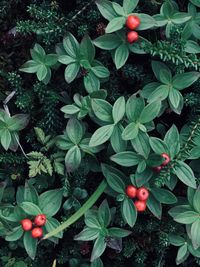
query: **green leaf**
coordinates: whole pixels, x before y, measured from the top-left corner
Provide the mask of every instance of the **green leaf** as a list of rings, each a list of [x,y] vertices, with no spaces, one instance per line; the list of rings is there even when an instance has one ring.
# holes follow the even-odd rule
[[[79,144],[83,137],[84,133],[84,128],[81,122],[74,118],[73,118],[69,120],[67,124],[66,131],[68,136],[72,143],[73,142],[75,144]]]
[[[146,184],[151,178],[153,174],[151,170],[148,168],[146,169],[142,172],[140,173],[136,172],[134,177],[134,175],[131,175],[130,177],[132,182],[133,180],[135,185],[136,184],[137,187],[140,187]]]
[[[91,228],[87,227],[83,229],[79,234],[74,237],[74,240],[84,241],[88,241],[95,240],[97,237],[98,239],[99,233],[99,229],[95,228]]]
[[[115,17],[117,18],[113,18],[108,24],[106,28],[106,33],[111,33],[119,30],[122,29],[125,23],[125,18],[123,17]]]
[[[151,193],[150,195],[147,202],[147,206],[149,209],[153,214],[153,215],[159,219],[161,219],[162,211],[162,207],[159,201],[155,199],[155,198]]]
[[[200,213],[200,187],[198,187],[193,197],[193,206],[195,210],[199,213]]]
[[[50,67],[56,64],[58,60],[58,56],[55,54],[48,54],[47,56],[46,54],[45,61],[45,65]]]
[[[99,221],[98,214],[97,210],[88,210],[85,214],[85,223],[87,227],[92,228],[101,229],[102,227],[102,226]]]
[[[194,174],[192,170],[186,163],[179,161],[178,160],[177,165],[176,164],[173,168],[173,171],[182,182],[188,186],[196,189],[196,180],[194,176]]]
[[[161,140],[158,138],[154,137],[150,137],[149,142],[151,147],[155,153],[161,155],[162,153],[166,153],[169,154],[169,150],[167,145]]]
[[[196,190],[190,187],[188,187],[187,190],[187,197],[190,205],[193,206],[193,200]]]
[[[185,50],[188,54],[189,53],[193,54],[200,53],[200,47],[198,43],[194,41],[190,40],[189,39],[186,43],[185,48]]]
[[[72,63],[70,64],[66,67],[64,75],[65,77],[65,79],[67,83],[71,83],[76,77],[79,71],[80,67],[79,63]]]
[[[32,260],[34,260],[35,256],[36,256],[37,244],[37,239],[32,238],[31,234],[30,232],[26,232],[24,235],[23,242],[25,249],[27,253]]]
[[[181,246],[185,243],[185,239],[182,237],[178,235],[171,233],[169,235],[169,240],[172,245],[177,246]]]
[[[33,203],[31,202],[30,202],[25,201],[21,203],[20,206],[24,211],[26,214],[31,215],[37,216],[38,214],[42,214],[42,212],[40,208],[41,207],[39,207]]]
[[[196,219],[197,221],[199,216],[197,212],[191,211],[186,211],[182,213],[180,213],[174,217],[174,220],[177,222],[184,224],[190,224],[196,221]]]
[[[63,39],[63,46],[68,55],[73,58],[77,58],[79,55],[79,45],[76,39],[72,34],[68,32],[67,36]]]
[[[190,2],[198,7],[200,7],[200,3],[199,0],[190,0]]]
[[[131,140],[137,137],[139,130],[139,124],[137,123],[131,122],[133,123],[128,124],[128,125],[124,130],[122,134],[123,141],[124,140]]]
[[[99,78],[95,75],[94,74],[91,70],[84,78],[84,84],[86,91],[90,94],[94,92],[99,90],[100,88],[100,83]]]
[[[196,219],[193,223],[191,227],[191,232],[192,242],[194,249],[198,249],[196,248],[200,247],[200,221],[199,216],[197,213],[198,219]]]
[[[123,66],[124,66],[128,58],[129,54],[129,50],[127,44],[124,44],[124,43],[119,46],[118,47],[115,51],[114,58],[114,62],[116,66],[117,69],[119,69]]]
[[[63,112],[66,114],[71,115],[78,113],[80,110],[80,108],[74,105],[66,105],[62,107],[61,110]]]
[[[174,218],[180,214],[188,211],[192,211],[191,207],[188,205],[181,205],[174,207],[170,209],[168,213]]]
[[[129,167],[137,165],[141,160],[141,157],[134,152],[130,151],[125,151],[127,152],[121,152],[114,155],[110,157],[111,160],[118,164],[122,166]]]
[[[121,16],[125,16],[125,14],[124,10],[121,5],[115,2],[112,2],[112,5],[116,13]]]
[[[120,193],[124,194],[125,190],[125,185],[121,178],[122,176],[123,178],[123,173],[121,176],[121,173],[119,171],[112,167],[105,164],[102,165],[102,170],[103,174],[105,177],[107,181],[107,182],[112,189],[117,192]]]
[[[184,261],[185,261],[189,254],[187,254],[188,250],[187,247],[187,243],[183,245],[178,249],[177,258],[176,256],[176,261],[177,265]]]
[[[186,72],[188,73],[178,74],[174,76],[173,81],[172,83],[175,88],[179,90],[185,89],[186,88],[190,86],[200,78],[200,73],[198,72]]]
[[[5,129],[1,130],[1,143],[4,149],[7,150],[8,150],[9,147],[11,143],[11,135],[8,129]]]
[[[118,16],[115,11],[112,5],[112,2],[111,1],[103,0],[97,0],[96,3],[97,6],[101,14],[105,19],[109,20],[109,21]]]
[[[60,224],[58,220],[54,218],[48,218],[46,222],[45,227],[48,233],[52,231],[57,228]],[[63,234],[63,232],[59,232],[56,236],[55,234],[55,237],[60,238],[62,238]]]
[[[131,234],[131,233],[132,232],[127,230],[114,227],[110,228],[109,229],[109,236],[117,238],[121,238],[126,237]]]
[[[29,115],[25,114],[18,114],[16,115],[15,115],[9,118],[8,122],[7,123],[8,127],[10,131],[19,131],[25,128],[27,125],[29,121]]]
[[[39,64],[33,60],[30,60],[28,61],[22,65],[20,69],[19,70],[26,73],[35,73],[37,72],[40,65],[41,64]]]
[[[103,226],[106,227],[110,224],[111,220],[111,215],[110,208],[109,208],[107,200],[104,200],[99,207],[98,212],[99,220],[103,222]]]
[[[177,109],[179,106],[181,99],[182,96],[180,92],[177,90],[173,88],[171,88],[169,92],[169,99],[171,106],[175,109]]]
[[[65,164],[68,171],[69,172],[73,171],[78,168],[81,162],[82,156],[81,158],[81,153],[80,148],[76,145],[72,147],[68,150],[68,151],[65,157]]]
[[[91,258],[91,262],[92,262],[98,258],[102,255],[106,248],[106,246],[105,237],[101,236],[99,236],[96,240],[93,247]]]
[[[141,30],[146,30],[154,27],[155,25],[156,27],[156,22],[154,18],[149,15],[143,13],[140,13],[136,14],[139,18],[141,22],[138,28],[136,29],[140,31]]]
[[[136,138],[132,141],[131,142],[132,145],[136,152],[145,157],[146,158],[148,158],[148,156],[150,152],[149,138],[147,134],[143,132],[140,131]]]
[[[86,59],[91,63],[93,62],[95,55],[95,48],[89,36],[87,34],[82,40],[80,46],[80,51],[81,55],[83,55],[85,59]]]
[[[21,238],[23,234],[23,230],[21,226],[21,225],[17,227],[16,226],[13,230],[12,228],[12,232],[8,233],[8,235],[6,235],[5,240],[11,242],[16,241]]]
[[[94,147],[92,146],[97,146],[102,144],[109,140],[113,132],[114,126],[112,123],[111,125],[109,125],[103,126],[96,130],[92,136],[90,141],[89,146]]]
[[[126,14],[130,14],[136,7],[138,4],[139,0],[130,0],[132,1],[128,0],[123,0],[123,4],[124,12],[125,10]]]
[[[182,12],[178,12],[174,14],[173,15],[171,18],[171,22],[175,24],[182,24],[186,22],[191,19],[191,16],[187,13]]]
[[[104,266],[102,260],[99,258],[98,258],[91,263],[91,267],[103,267]]]
[[[37,191],[34,187],[30,182],[26,182],[25,184],[24,193],[24,201],[27,202],[31,202],[37,205],[38,205],[38,195]]]
[[[144,100],[143,98],[139,98],[134,95],[132,95],[128,100],[126,104],[126,113],[128,120],[132,122],[136,122],[139,118],[141,113],[145,106]]]
[[[104,50],[112,50],[116,48],[121,45],[122,41],[119,37],[119,36],[114,33],[112,34],[106,34],[95,39],[93,42],[95,45],[96,46]]]
[[[169,86],[165,85],[161,85],[159,86],[149,95],[148,100],[149,104],[151,102],[158,101],[162,101],[168,97],[169,93]]]
[[[68,65],[75,62],[77,61],[73,58],[69,56],[65,55],[60,55],[58,59],[59,62],[63,64]]]
[[[172,77],[170,69],[167,66],[167,65],[161,62],[157,61],[152,61],[152,69],[156,78],[157,78],[157,80],[163,83],[167,82],[166,81],[166,79],[170,81],[169,82],[171,81],[171,75]]]
[[[54,190],[50,190],[43,193],[39,196],[39,205],[44,214],[49,217],[53,216],[57,213],[61,206],[62,201],[63,191],[62,189],[52,189]]]
[[[165,189],[157,188],[153,188],[152,187],[151,192],[158,201],[164,204],[173,204],[177,202],[177,199],[175,195],[171,192]]]
[[[104,100],[95,98],[91,100],[92,108],[93,111],[96,116],[96,117],[105,122],[111,123],[113,122],[112,115],[112,105],[108,102]]]
[[[102,66],[94,66],[96,67],[92,67],[91,69],[94,74],[99,78],[105,78],[109,77],[109,73],[110,74],[108,69],[106,67]]]
[[[172,126],[168,131],[165,136],[164,141],[168,147],[169,149],[171,158],[173,158],[177,155],[180,150],[180,142],[179,133],[177,127],[174,125],[172,125]]]
[[[125,99],[122,95],[121,97],[117,99],[113,106],[112,113],[113,119],[115,124],[116,124],[121,120],[123,119],[125,112]]]
[[[137,212],[134,204],[132,200],[128,198],[125,198],[123,202],[122,201],[122,205],[121,209],[123,217],[127,223],[130,227],[133,227],[136,222],[137,218]]]
[[[118,124],[114,126],[114,129],[110,140],[113,150],[117,153],[125,151],[127,146],[127,142],[126,141],[122,139],[122,133],[124,129],[122,125],[120,124]]]
[[[46,66],[44,65],[40,65],[38,68],[37,73],[37,77],[39,81],[43,81],[45,78],[48,72],[48,70]]]
[[[147,123],[151,121],[155,118],[156,118],[160,111],[161,106],[161,102],[160,101],[156,101],[154,102],[153,102],[147,105],[143,110],[141,114],[139,119],[140,123]]]

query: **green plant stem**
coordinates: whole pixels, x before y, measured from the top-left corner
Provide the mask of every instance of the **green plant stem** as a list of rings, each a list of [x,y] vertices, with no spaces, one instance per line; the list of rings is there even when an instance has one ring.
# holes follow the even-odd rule
[[[107,186],[107,184],[105,180],[103,180],[100,184],[96,190],[85,203],[80,209],[71,216],[68,220],[63,223],[58,227],[44,236],[43,239],[46,239],[56,235],[60,232],[67,228],[75,222],[81,217],[84,215],[86,211],[90,209],[95,203],[101,195],[105,190]]]

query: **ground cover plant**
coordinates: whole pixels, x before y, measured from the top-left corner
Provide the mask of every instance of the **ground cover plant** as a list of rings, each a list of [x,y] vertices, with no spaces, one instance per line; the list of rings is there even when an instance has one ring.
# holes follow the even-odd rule
[[[0,4],[1,41],[0,56],[0,232],[1,239],[0,258],[1,266],[25,267],[34,266],[106,267],[145,266],[159,267],[166,266],[200,266],[200,90],[200,56],[200,0],[144,0],[96,0],[68,1],[2,0]]]

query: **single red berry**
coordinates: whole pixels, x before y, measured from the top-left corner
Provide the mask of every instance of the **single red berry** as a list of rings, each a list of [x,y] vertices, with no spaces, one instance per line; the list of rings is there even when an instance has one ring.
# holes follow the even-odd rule
[[[42,226],[45,225],[46,221],[46,215],[42,214],[40,214],[36,216],[34,220],[34,224],[38,226]]]
[[[128,185],[126,188],[126,195],[130,198],[135,198],[137,193],[137,188],[136,187],[132,185]]]
[[[32,228],[32,221],[29,219],[23,219],[21,222],[22,227],[24,231],[30,231]]]
[[[142,187],[138,189],[137,194],[137,198],[142,201],[143,201],[147,200],[149,196],[149,192],[148,191],[145,187]]]
[[[130,31],[127,35],[127,40],[129,44],[130,42],[130,44],[135,42],[138,41],[139,37],[138,33],[135,31]]]
[[[168,165],[168,164],[171,160],[168,154],[166,153],[162,153],[161,155],[164,159],[164,163],[163,161],[162,166],[164,166]]]
[[[39,238],[43,236],[43,229],[38,227],[37,227],[35,228],[31,231],[31,234],[34,239],[35,238]]]
[[[136,208],[137,211],[140,212],[145,211],[146,207],[146,201],[145,201],[138,200],[134,202],[134,204]]]
[[[135,29],[140,25],[140,21],[139,17],[138,17],[134,15],[130,15],[130,17],[129,15],[126,21],[126,25],[130,30],[134,30]]]
[[[151,168],[154,169],[152,170],[158,173],[162,170],[163,166],[159,166]]]

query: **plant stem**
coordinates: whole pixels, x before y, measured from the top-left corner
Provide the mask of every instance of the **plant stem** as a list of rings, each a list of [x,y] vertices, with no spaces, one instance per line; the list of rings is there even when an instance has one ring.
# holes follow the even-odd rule
[[[103,180],[100,184],[96,190],[85,203],[80,209],[71,216],[68,220],[63,223],[58,227],[44,236],[43,239],[46,239],[58,234],[60,232],[67,228],[75,222],[81,217],[85,214],[85,212],[91,208],[95,203],[107,187],[107,184],[105,180]]]

